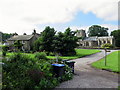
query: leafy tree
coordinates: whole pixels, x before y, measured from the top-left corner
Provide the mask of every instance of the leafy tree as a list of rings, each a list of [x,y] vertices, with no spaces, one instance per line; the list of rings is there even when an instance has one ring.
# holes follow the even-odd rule
[[[42,51],[53,52],[54,48],[52,45],[53,43],[54,37],[56,33],[57,32],[53,29],[55,28],[50,28],[48,25],[43,32],[41,34],[40,38],[36,41],[35,42],[35,48],[33,48],[37,51],[40,51],[38,50]]]
[[[56,34],[54,41],[53,40],[54,44],[53,47],[54,45],[54,49],[57,53],[61,53],[60,54],[65,56],[68,55],[75,55],[76,54],[75,49],[78,45],[77,43],[78,39],[75,35],[76,34],[73,30],[72,32],[70,28],[67,28],[64,33],[60,32],[59,32],[57,36]]]
[[[39,38],[34,42],[33,47],[34,52],[35,51],[39,51],[40,42],[41,40],[40,39],[42,38]]]
[[[2,46],[2,55],[5,56],[6,56],[6,53],[9,48],[9,47],[5,45],[6,46]]]
[[[119,30],[115,30],[111,32],[111,36],[114,36],[115,40],[115,45],[118,47],[120,47],[120,28]]]
[[[44,51],[58,53],[65,56],[66,55],[74,55],[76,54],[75,49],[78,45],[77,43],[78,39],[75,35],[76,33],[75,31],[71,31],[71,29],[69,28],[66,29],[64,33],[60,32],[59,31],[57,35],[55,35],[56,31],[55,32],[54,28],[50,28],[49,26],[45,28],[45,29],[41,34],[40,38],[34,42],[34,49],[37,51]]]
[[[89,27],[88,34],[88,36],[108,36],[108,31],[107,33],[108,28],[102,27],[98,25],[91,25],[93,26]]]
[[[17,49],[21,50],[23,44],[18,40],[14,42],[14,47]]]
[[[4,33],[0,32],[0,41],[3,41],[4,44],[4,40],[5,41],[12,36],[12,34]]]

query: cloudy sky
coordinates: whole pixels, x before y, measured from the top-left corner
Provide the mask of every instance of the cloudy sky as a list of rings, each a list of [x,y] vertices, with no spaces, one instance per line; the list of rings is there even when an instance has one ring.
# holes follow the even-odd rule
[[[45,27],[48,26],[54,27],[56,31],[64,31],[67,27],[71,27],[72,30],[81,29],[89,30],[88,29],[89,27],[94,24],[103,26],[109,28],[109,32],[113,30],[118,29],[118,1],[120,0],[0,0],[0,31],[4,32],[5,33],[12,33],[16,32],[19,34],[23,34],[24,32],[28,34],[31,34],[34,28],[35,28],[38,33],[39,33],[44,30]]]

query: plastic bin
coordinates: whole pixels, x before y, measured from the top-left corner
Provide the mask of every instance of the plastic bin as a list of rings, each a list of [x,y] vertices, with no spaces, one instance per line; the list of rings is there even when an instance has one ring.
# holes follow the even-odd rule
[[[66,64],[71,68],[72,68],[72,73],[74,73],[74,63],[76,62],[72,61],[65,61]]]
[[[56,75],[56,77],[61,77],[64,73],[64,69],[65,65],[63,64],[52,64],[53,68],[53,71]]]

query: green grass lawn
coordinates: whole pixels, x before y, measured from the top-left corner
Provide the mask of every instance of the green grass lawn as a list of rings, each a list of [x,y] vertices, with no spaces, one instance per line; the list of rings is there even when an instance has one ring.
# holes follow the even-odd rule
[[[77,54],[74,56],[60,56],[60,58],[65,59],[70,59],[68,60],[72,59],[76,59],[84,56],[90,55],[95,53],[100,52],[100,50],[92,49],[76,49]],[[47,58],[51,59],[55,59],[57,57],[53,56],[47,56]],[[34,54],[28,53],[26,54],[29,55],[29,56],[34,58]],[[9,56],[13,54],[14,53],[7,53],[7,56]]]
[[[92,66],[98,68],[98,69],[107,69],[107,70],[110,70],[114,72],[120,72],[120,70],[118,68],[119,65],[118,65],[118,56],[119,56],[119,58],[120,58],[120,56],[118,55],[118,52],[120,54],[120,51],[117,51],[110,54],[108,55],[106,60],[107,60],[107,65],[105,66],[104,62],[105,62],[105,59],[103,58],[103,59],[101,59],[102,60],[96,61],[96,62],[92,63]],[[120,59],[119,60],[120,60]]]

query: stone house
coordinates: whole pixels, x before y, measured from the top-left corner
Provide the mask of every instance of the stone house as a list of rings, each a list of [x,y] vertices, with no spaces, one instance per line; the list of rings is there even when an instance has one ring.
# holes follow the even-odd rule
[[[30,51],[33,47],[33,45],[34,41],[38,39],[40,35],[41,34],[36,33],[35,29],[34,32],[32,35],[15,35],[7,40],[8,43],[10,43],[8,44],[12,46],[14,43],[14,42],[18,40],[19,41],[21,41],[19,42],[23,44],[22,49],[24,51]]]
[[[84,39],[79,39],[78,43],[80,47],[100,47],[104,44],[108,43],[113,45],[114,46],[115,45],[115,41],[113,36],[106,36],[100,37],[96,36],[92,37],[86,37],[86,35],[85,30],[79,30],[76,35],[77,37],[81,37]]]

